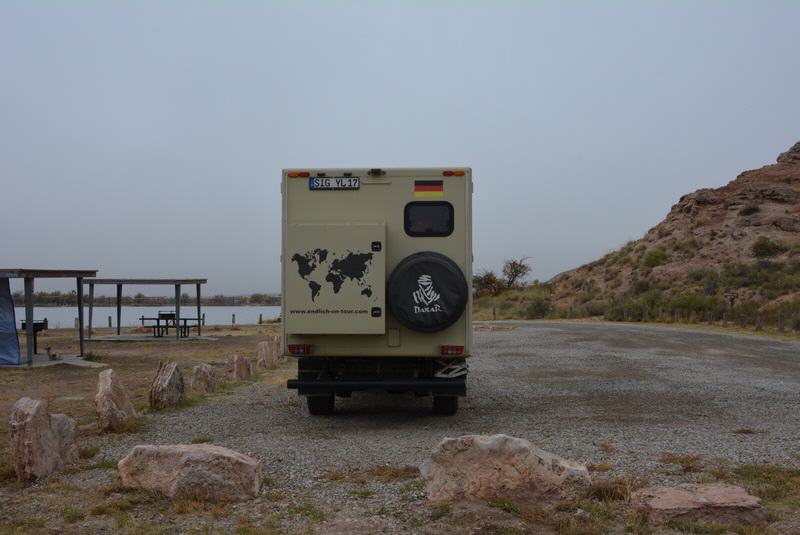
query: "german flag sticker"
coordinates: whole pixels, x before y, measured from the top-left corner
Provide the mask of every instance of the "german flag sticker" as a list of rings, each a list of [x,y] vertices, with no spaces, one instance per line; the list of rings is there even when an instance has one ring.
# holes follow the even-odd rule
[[[443,197],[443,180],[417,180],[414,184],[414,196],[418,198],[430,198]]]

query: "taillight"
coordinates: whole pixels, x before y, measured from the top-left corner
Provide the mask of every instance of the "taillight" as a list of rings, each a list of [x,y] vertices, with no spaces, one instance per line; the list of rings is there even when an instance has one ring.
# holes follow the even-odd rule
[[[290,177],[294,177],[292,178],[299,177],[308,178],[311,174],[308,172],[289,172],[288,175]]]
[[[465,172],[462,170],[447,170],[442,172],[443,177],[444,176],[464,176]]]
[[[458,345],[442,345],[441,348],[441,356],[454,356],[463,355],[464,351],[464,346]]]
[[[290,354],[295,355],[307,355],[311,354],[311,344],[288,344],[288,350]]]

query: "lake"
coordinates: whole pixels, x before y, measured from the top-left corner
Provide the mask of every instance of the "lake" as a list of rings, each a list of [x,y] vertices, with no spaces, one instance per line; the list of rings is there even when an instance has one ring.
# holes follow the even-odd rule
[[[253,325],[258,323],[260,313],[264,320],[279,318],[281,306],[202,306],[202,312],[206,317],[206,325],[231,325],[232,314],[236,314],[236,323],[240,325]],[[48,319],[50,328],[73,328],[78,314],[78,307],[34,307],[34,320]],[[174,311],[174,307],[166,305],[157,307],[143,306],[122,306],[122,327],[133,327],[142,324],[139,320],[140,316],[151,317],[156,317],[159,311]],[[112,316],[112,325],[116,328],[116,307],[100,307],[94,306],[93,311],[93,327],[108,327],[108,317]],[[181,306],[181,314],[188,317],[196,317],[196,308],[192,306]],[[24,307],[15,307],[15,311],[18,329],[21,321],[25,319],[25,312]],[[88,307],[84,307],[84,322],[88,327]]]

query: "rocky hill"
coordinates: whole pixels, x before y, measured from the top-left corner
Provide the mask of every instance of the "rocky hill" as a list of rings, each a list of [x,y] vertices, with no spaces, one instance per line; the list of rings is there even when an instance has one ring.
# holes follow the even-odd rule
[[[735,292],[733,314],[748,315],[787,312],[791,315],[800,311],[800,142],[777,158],[777,163],[743,173],[724,187],[713,189],[701,189],[682,197],[662,222],[651,229],[641,239],[631,242],[598,260],[556,277],[547,285],[551,313],[563,316],[586,316],[605,315],[610,319],[646,319],[674,311],[718,316],[725,310]]]

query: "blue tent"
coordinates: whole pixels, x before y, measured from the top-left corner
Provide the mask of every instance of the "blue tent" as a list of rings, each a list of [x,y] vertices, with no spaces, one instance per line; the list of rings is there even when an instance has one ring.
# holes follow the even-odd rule
[[[18,335],[16,325],[15,311],[8,278],[0,278],[0,365],[20,365],[20,348]]]

